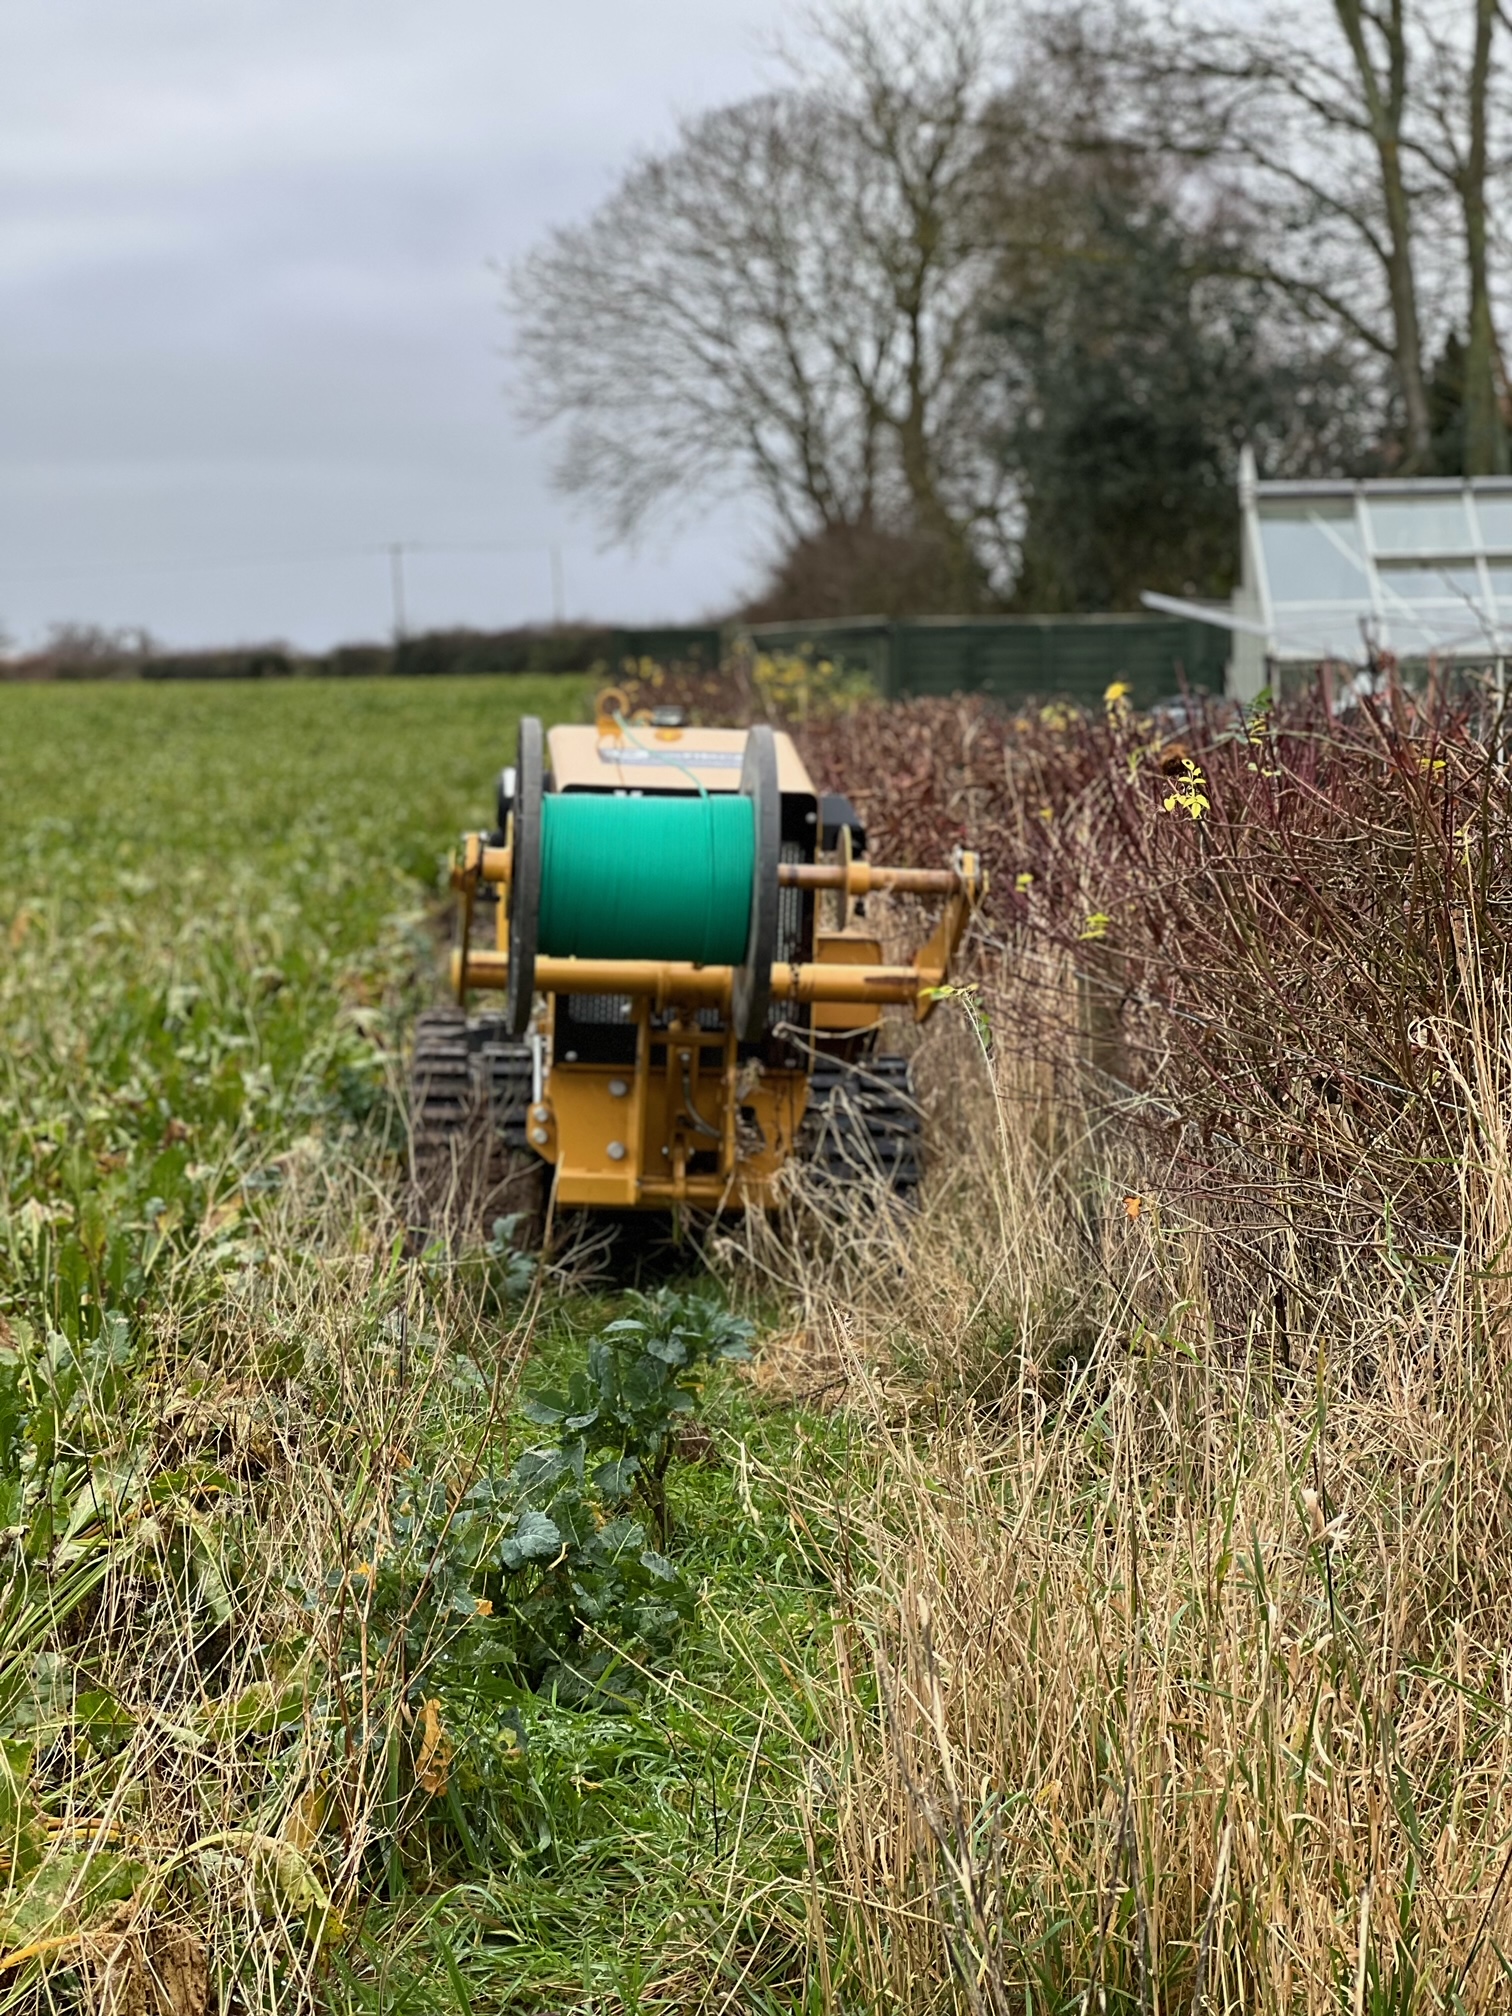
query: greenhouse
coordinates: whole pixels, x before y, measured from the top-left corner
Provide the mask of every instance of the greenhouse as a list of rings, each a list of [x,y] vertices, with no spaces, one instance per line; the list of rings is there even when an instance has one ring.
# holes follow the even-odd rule
[[[1235,633],[1230,689],[1245,698],[1268,682],[1267,661],[1278,674],[1327,661],[1364,667],[1384,652],[1402,661],[1494,662],[1512,649],[1512,478],[1260,481],[1247,451],[1240,481],[1242,578],[1229,609],[1147,594],[1146,604],[1173,613],[1200,615]]]

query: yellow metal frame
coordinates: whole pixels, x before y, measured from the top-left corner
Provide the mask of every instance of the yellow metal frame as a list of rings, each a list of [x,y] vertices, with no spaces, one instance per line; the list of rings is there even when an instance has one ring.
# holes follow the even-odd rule
[[[674,962],[536,957],[536,989],[549,1005],[537,1014],[535,1036],[543,1042],[551,1029],[549,999],[558,994],[616,995],[631,1001],[637,1046],[633,1066],[550,1060],[526,1129],[532,1149],[554,1167],[556,1201],[573,1206],[716,1209],[773,1203],[778,1174],[793,1152],[810,1093],[807,1071],[742,1064],[730,1016],[736,969]],[[833,1039],[865,1033],[879,1023],[884,1005],[911,1006],[921,1023],[931,1013],[986,881],[977,855],[959,850],[949,870],[894,869],[853,861],[845,844],[836,864],[782,864],[779,885],[837,894],[839,929],[815,928],[812,960],[772,964],[772,1000],[813,1006],[815,1034]],[[505,990],[509,980],[507,906],[512,851],[469,834],[451,877],[460,898],[459,942],[452,959],[452,980],[459,1002],[472,990]],[[939,924],[908,965],[886,964],[879,940],[852,922],[855,899],[883,891],[944,898]],[[475,949],[470,942],[477,891],[486,883],[500,888],[494,950]],[[722,1013],[722,1028],[704,1029],[697,1014],[710,1007]]]

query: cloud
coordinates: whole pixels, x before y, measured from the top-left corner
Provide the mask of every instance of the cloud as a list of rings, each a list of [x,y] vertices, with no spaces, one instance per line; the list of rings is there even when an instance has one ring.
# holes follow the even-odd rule
[[[549,610],[548,546],[569,547],[569,587],[579,614],[701,614],[744,582],[760,535],[741,512],[725,512],[651,556],[604,555],[548,488],[545,444],[518,437],[505,396],[505,327],[490,259],[508,259],[604,193],[633,151],[667,138],[677,111],[737,96],[760,85],[759,39],[784,13],[783,0],[566,0],[546,9],[529,0],[8,0],[0,19],[0,455],[0,620],[25,633],[56,617],[140,621],[177,640],[283,633],[313,643],[374,628],[373,579],[350,558],[390,539],[516,542],[521,557],[436,557],[415,597],[421,620],[517,621]],[[272,556],[293,552],[332,571],[317,583]]]

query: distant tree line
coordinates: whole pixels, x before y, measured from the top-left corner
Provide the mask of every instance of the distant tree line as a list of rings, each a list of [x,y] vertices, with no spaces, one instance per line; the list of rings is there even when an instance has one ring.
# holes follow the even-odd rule
[[[489,631],[461,628],[420,633],[396,643],[351,644],[312,654],[278,642],[208,650],[176,650],[160,644],[144,631],[69,624],[55,626],[41,650],[0,660],[0,680],[225,680],[394,676],[415,677],[569,673],[599,667],[610,677],[650,659],[710,670],[719,663],[719,630],[698,625],[647,630],[568,624]]]
[[[1032,9],[1026,0],[829,0],[777,85],[743,102],[685,119],[669,149],[637,159],[595,213],[553,232],[510,278],[526,413],[559,433],[559,479],[625,540],[722,492],[762,498],[778,531],[779,551],[751,617],[1136,607],[1141,588],[1221,596],[1233,584],[1237,458],[1248,440],[1265,474],[1494,474],[1508,470],[1508,389],[1498,327],[1507,267],[1498,208],[1509,168],[1508,15],[1491,0],[1073,0]]]

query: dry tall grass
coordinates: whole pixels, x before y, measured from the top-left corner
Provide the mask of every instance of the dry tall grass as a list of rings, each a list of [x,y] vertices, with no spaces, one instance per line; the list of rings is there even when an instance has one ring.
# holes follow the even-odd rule
[[[1502,1004],[1468,992],[1455,1048],[1473,1067],[1457,1091],[1478,1121],[1460,1168],[1463,1238],[1431,1294],[1393,1277],[1389,1257],[1282,1362],[1262,1308],[1241,1351],[1224,1342],[1207,1294],[1209,1229],[1163,1201],[1142,1137],[1099,1106],[1071,1106],[1065,1079],[1007,1047],[989,1060],[966,1017],[927,1043],[919,1060],[935,1116],[936,1175],[922,1214],[880,1267],[876,1248],[831,1261],[828,1302],[802,1267],[790,1284],[820,1354],[845,1362],[872,1456],[798,1510],[812,1529],[842,1530],[824,1556],[840,1602],[827,1742],[816,1756],[803,1823],[817,1843],[815,1970],[825,2006],[990,2011],[1482,2011],[1512,2006],[1512,1561],[1508,1556],[1512,1406],[1505,1257],[1512,1220],[1512,1030]],[[889,1376],[910,1360],[926,1383]]]
[[[228,1281],[209,1310],[188,1305],[160,1334],[161,1372],[114,1421],[98,1420],[94,1498],[114,1537],[82,1602],[59,1603],[65,1542],[32,1588],[30,1610],[12,1598],[4,1614],[8,1727],[27,1726],[27,1746],[5,1745],[0,1791],[12,1880],[21,1882],[41,1936],[11,1939],[0,1969],[0,2008],[94,2009],[115,2016],[203,2016],[207,2010],[296,2010],[348,2005],[329,1968],[339,1948],[355,2006],[384,2006],[360,1940],[362,1913],[385,1898],[385,1867],[405,1843],[405,1889],[423,1856],[426,1736],[412,1706],[420,1671],[401,1638],[370,1639],[374,1561],[386,1545],[404,1473],[424,1441],[454,1451],[449,1480],[461,1490],[475,1450],[503,1420],[529,1326],[530,1304],[510,1324],[486,1318],[477,1283],[438,1249],[411,1257],[385,1188],[365,1166],[321,1155],[285,1158],[282,1184],[262,1208],[256,1265]],[[464,1352],[493,1368],[493,1381],[450,1376]]]

